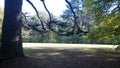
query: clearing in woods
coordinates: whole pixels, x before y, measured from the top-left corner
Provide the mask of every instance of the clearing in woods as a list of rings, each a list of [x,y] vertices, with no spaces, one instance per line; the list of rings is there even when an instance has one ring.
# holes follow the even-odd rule
[[[115,48],[119,46],[115,45],[117,46],[111,45],[103,45],[87,44],[60,44],[44,43],[23,43],[24,50],[26,57],[22,58],[20,58],[13,60],[9,60],[5,61],[2,63],[0,68],[120,68],[120,50],[118,50]]]

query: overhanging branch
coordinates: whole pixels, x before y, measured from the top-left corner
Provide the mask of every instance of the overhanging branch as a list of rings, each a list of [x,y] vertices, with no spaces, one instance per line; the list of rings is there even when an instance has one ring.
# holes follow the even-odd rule
[[[38,29],[37,27],[29,24],[27,24],[23,23],[25,24],[22,25],[28,29],[31,29],[35,31],[40,33],[42,35],[46,32],[43,30]],[[25,22],[27,23],[28,21],[26,16],[23,12],[22,14],[25,19]]]
[[[45,27],[44,26],[43,22],[40,17],[39,14],[39,13],[34,5],[30,0],[26,0],[33,8],[35,11],[37,15],[37,16],[39,19],[41,23],[43,29],[46,31]]]
[[[45,2],[43,1],[45,0],[41,0],[45,9],[47,12],[49,16],[50,20],[51,22],[52,20],[52,18],[50,13],[46,6]]]
[[[52,17],[51,14],[47,8],[45,3],[44,0],[41,0],[46,11],[46,10],[49,16],[50,19],[50,21],[48,22],[48,24],[46,24],[49,30],[53,31],[55,33],[61,36],[72,36],[78,34],[78,35],[83,35],[89,32],[88,31],[83,31],[83,30],[82,31],[78,24],[77,24],[77,21],[76,21],[76,15],[71,4],[70,3],[68,0],[65,0],[66,2],[70,6],[71,12],[73,13],[73,17],[74,17],[74,25],[70,28],[70,30],[66,30],[65,31],[61,29],[63,27],[59,23],[57,23],[57,21],[52,20]],[[36,8],[30,0],[26,0],[34,9],[36,11],[38,19],[38,17],[41,23],[42,27],[45,31],[48,31],[45,29],[44,25],[40,17],[39,17],[39,14]],[[38,31],[39,32],[38,30],[40,30],[35,27],[35,26],[32,26],[35,29],[35,31]],[[55,29],[54,27],[56,27],[57,26],[58,30]],[[59,27],[61,27],[59,28]],[[41,33],[41,31],[40,32]],[[54,24],[55,24],[55,25]],[[29,26],[29,25],[28,26]],[[54,25],[54,26],[53,25]],[[30,26],[31,27],[31,26]]]

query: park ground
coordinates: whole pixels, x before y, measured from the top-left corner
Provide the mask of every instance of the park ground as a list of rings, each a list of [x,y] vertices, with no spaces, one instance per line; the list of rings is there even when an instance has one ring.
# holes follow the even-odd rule
[[[2,63],[0,68],[120,68],[120,51],[118,45],[104,45],[82,44],[57,44],[47,43],[49,44],[44,43],[40,44],[41,43],[23,43],[24,51],[26,57],[22,58],[18,58],[13,60],[9,60],[5,61]],[[118,46],[118,50],[117,48]]]

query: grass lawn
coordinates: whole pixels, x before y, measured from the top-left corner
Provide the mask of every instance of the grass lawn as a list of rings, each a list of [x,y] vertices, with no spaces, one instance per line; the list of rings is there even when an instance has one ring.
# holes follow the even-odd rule
[[[26,55],[27,56],[23,58],[19,58],[14,60],[9,60],[2,63],[0,68],[120,68],[120,52],[118,49],[117,51],[112,48],[112,46],[111,46],[107,48],[106,46],[94,47],[79,46],[75,45],[77,46],[70,46],[66,44],[65,45],[63,44],[58,44],[58,47],[57,44],[54,44],[52,47],[52,44],[30,44],[25,46],[24,47],[24,52]]]

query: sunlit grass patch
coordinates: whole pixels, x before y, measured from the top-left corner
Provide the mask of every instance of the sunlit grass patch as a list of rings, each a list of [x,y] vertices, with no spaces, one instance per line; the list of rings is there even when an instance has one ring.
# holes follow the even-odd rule
[[[62,49],[86,49],[84,50],[91,49],[97,49],[110,50],[119,50],[120,46],[118,45],[110,45],[96,44],[71,44],[57,43],[23,43],[23,47],[26,48],[40,49],[43,48],[49,48]]]
[[[55,44],[49,43],[51,44],[42,43],[44,44],[38,43],[34,43],[36,44],[32,43],[31,46],[29,42],[28,44],[30,45],[26,45],[25,43],[24,50],[25,54],[29,56],[33,56],[41,58],[45,57],[58,58],[65,58],[73,56],[76,57],[74,56],[79,57],[99,57],[97,56],[101,57],[99,56],[104,57],[120,57],[120,52],[118,51],[117,53],[116,48],[119,46],[117,45],[97,45],[93,44],[95,45],[89,44]]]

